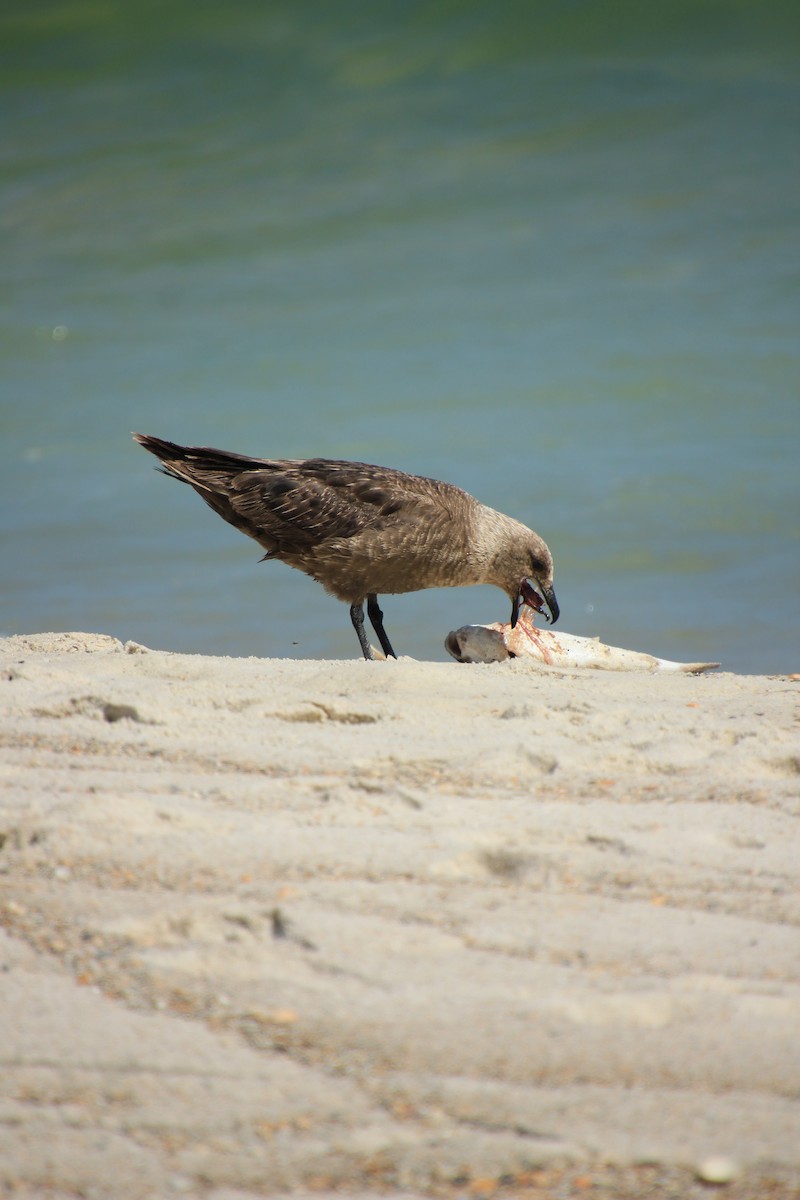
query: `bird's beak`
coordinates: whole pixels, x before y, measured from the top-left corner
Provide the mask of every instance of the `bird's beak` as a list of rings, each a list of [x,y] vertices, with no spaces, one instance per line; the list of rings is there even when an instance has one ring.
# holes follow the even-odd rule
[[[511,627],[515,627],[518,618],[520,605],[524,604],[529,606],[537,612],[543,612],[546,604],[548,612],[544,615],[549,618],[550,623],[554,624],[558,619],[560,611],[553,588],[538,582],[542,595],[536,590],[530,580],[524,578],[520,585],[519,593],[512,604]]]

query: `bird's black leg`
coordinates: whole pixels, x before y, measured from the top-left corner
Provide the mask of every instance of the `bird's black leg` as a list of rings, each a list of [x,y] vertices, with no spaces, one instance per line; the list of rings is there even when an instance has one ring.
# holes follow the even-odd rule
[[[390,656],[396,659],[397,657],[385,632],[383,625],[383,614],[378,604],[377,594],[369,594],[367,598],[367,609],[370,621],[377,635],[383,650],[386,656]]]
[[[373,656],[364,628],[364,620],[363,603],[353,603],[350,608],[350,615],[352,623],[357,634],[362,651],[365,659],[372,660]]]

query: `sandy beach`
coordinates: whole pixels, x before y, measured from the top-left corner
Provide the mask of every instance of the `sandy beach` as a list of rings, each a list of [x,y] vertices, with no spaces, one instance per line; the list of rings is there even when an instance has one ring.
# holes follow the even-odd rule
[[[787,1197],[800,1195],[800,904],[797,831],[800,801],[797,676],[678,675],[557,669],[519,660],[495,664],[235,659],[169,654],[90,633],[21,635],[0,641],[2,692],[0,1039],[0,1189],[13,1196],[142,1198],[184,1196],[239,1200],[290,1190],[294,1196],[627,1197]]]

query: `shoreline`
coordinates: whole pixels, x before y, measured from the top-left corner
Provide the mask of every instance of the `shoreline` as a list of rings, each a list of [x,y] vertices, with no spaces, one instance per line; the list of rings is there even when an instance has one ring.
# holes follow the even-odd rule
[[[710,1158],[729,1164],[728,1197],[789,1197],[800,1184],[797,1099],[800,1082],[800,903],[795,886],[800,750],[793,721],[800,685],[796,676],[676,675],[552,668],[519,660],[495,664],[236,659],[153,651],[98,634],[21,635],[0,640],[3,691],[0,907],[4,925],[1,1026],[12,1033],[0,1055],[9,1099],[0,1134],[0,1183],[49,1195],[84,1189],[123,1200],[168,1193],[244,1198],[286,1189],[375,1193],[545,1196],[567,1178],[611,1179],[617,1195],[635,1196],[644,1171],[689,1190]]]

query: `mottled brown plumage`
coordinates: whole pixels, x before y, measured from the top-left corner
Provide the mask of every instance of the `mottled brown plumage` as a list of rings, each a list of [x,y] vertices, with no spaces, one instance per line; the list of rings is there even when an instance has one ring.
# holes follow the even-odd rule
[[[484,505],[455,485],[370,464],[323,459],[263,460],[205,447],[184,447],[152,436],[133,434],[135,440],[161,460],[163,472],[190,485],[221,517],[258,542],[266,550],[265,559],[276,558],[312,576],[329,592],[348,604],[364,657],[372,657],[363,626],[363,601],[385,654],[395,656],[383,627],[377,596],[382,593],[395,594],[435,587],[492,584],[501,588],[512,601],[512,625],[522,602],[542,610],[541,591],[554,623],[559,612],[552,586],[552,558],[546,543],[526,526]]]

